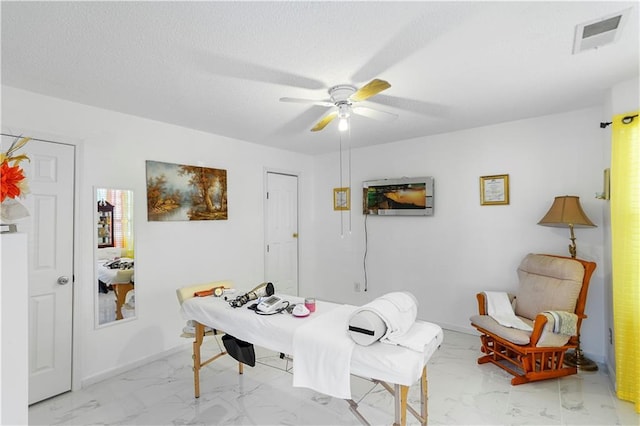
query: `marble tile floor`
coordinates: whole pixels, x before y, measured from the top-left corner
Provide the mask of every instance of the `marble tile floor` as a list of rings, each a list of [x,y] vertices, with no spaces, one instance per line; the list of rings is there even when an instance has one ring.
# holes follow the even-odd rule
[[[292,387],[291,363],[281,359],[276,354],[256,348],[257,365],[253,368],[246,367],[243,375],[237,375],[237,364],[229,357],[223,357],[201,369],[201,398],[193,398],[193,380],[190,345],[185,345],[185,349],[145,366],[89,386],[77,392],[70,392],[29,407],[29,424],[34,425],[357,425],[361,424],[351,412],[346,402],[305,389]],[[493,365],[477,365],[479,339],[475,336],[445,330],[444,343],[428,363],[429,425],[640,425],[640,416],[636,414],[631,403],[618,400],[614,395],[608,376],[601,371],[517,386],[510,386],[510,376]],[[361,412],[372,425],[393,424],[393,398],[385,389],[355,376],[352,380],[352,392]],[[409,399],[419,410],[419,385],[410,389]],[[215,340],[207,338],[208,353],[217,349]],[[408,424],[419,424],[415,418],[408,414]]]

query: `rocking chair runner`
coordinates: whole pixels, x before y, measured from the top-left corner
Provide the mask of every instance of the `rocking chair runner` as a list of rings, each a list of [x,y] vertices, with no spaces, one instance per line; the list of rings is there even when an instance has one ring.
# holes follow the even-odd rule
[[[529,254],[523,260],[518,268],[519,284],[517,295],[509,297],[515,305],[514,312],[519,318],[532,327],[533,331],[526,331],[503,326],[488,315],[486,295],[482,293],[477,294],[479,314],[470,318],[471,323],[481,334],[481,351],[486,354],[478,358],[477,364],[492,363],[515,376],[511,381],[512,385],[576,374],[578,368],[564,365],[564,358],[567,351],[578,347],[581,322],[586,316],[584,312],[586,303],[589,281],[596,267],[595,263],[573,258],[539,254]],[[563,311],[577,314],[577,332],[571,337],[553,334],[553,325],[549,323],[548,316],[541,313],[547,311]]]

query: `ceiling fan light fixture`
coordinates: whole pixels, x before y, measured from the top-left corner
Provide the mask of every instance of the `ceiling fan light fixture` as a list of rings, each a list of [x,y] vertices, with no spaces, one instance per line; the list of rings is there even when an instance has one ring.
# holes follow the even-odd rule
[[[339,104],[338,107],[339,126],[338,127],[339,131],[343,132],[349,130],[349,118],[351,114],[350,105],[345,102]]]
[[[338,129],[342,132],[347,131],[349,128],[349,119],[346,117],[341,117],[339,121]]]
[[[338,105],[338,117],[342,119],[344,119],[349,118],[351,114],[350,105],[347,103],[342,103]]]

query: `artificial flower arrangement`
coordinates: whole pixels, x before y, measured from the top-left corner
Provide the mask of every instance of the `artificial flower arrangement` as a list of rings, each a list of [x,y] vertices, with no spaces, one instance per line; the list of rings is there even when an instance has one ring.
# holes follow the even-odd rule
[[[20,163],[25,160],[30,161],[29,157],[24,154],[15,154],[31,139],[27,137],[17,137],[6,152],[0,152],[0,193],[1,215],[3,219],[13,219],[28,216],[26,208],[14,200],[23,196],[29,192],[24,170],[20,167]],[[8,203],[13,200],[11,204]]]

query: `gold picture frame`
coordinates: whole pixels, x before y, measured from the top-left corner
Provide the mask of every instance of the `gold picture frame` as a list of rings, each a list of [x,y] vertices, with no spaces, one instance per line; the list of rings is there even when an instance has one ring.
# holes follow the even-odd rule
[[[509,205],[509,174],[500,174],[502,175],[480,176],[480,197],[481,205]]]
[[[350,210],[350,187],[342,187],[340,188],[333,188],[333,198],[334,210],[341,211]]]

